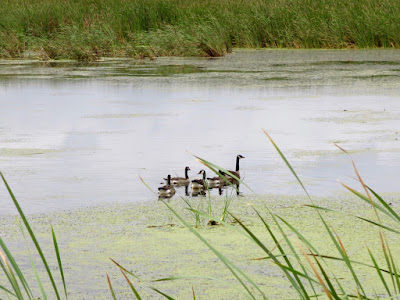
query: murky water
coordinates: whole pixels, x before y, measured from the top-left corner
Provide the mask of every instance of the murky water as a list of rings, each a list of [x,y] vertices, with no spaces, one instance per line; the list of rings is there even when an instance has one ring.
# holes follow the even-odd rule
[[[14,61],[0,61],[0,168],[26,212],[33,213],[95,205],[99,203],[153,201],[158,200],[140,181],[139,174],[155,191],[167,174],[183,176],[185,166],[191,166],[190,177],[201,178],[197,174],[203,167],[191,154],[197,155],[228,169],[234,168],[236,154],[241,154],[246,157],[240,165],[245,182],[258,194],[300,194],[301,189],[261,130],[265,128],[285,153],[312,194],[329,195],[343,190],[336,179],[355,185],[350,159],[334,146],[334,142],[350,151],[365,181],[379,192],[400,193],[398,182],[400,175],[400,51],[385,50],[341,51],[314,50],[306,51],[237,51],[225,57],[214,59],[192,58],[161,58],[154,61],[110,60],[95,63]],[[0,191],[0,214],[14,213],[14,209],[5,189],[1,184]],[[242,193],[251,193],[243,187]],[[184,194],[182,189],[175,197]]]

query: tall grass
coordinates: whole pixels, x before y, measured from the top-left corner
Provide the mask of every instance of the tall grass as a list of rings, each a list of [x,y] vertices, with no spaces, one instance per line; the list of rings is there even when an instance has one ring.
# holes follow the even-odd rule
[[[283,217],[275,213],[267,207],[261,209],[254,206],[254,211],[260,223],[266,230],[261,239],[240,219],[229,211],[229,204],[225,204],[221,217],[210,215],[214,212],[209,203],[203,211],[203,206],[197,207],[187,204],[196,217],[218,221],[223,225],[243,235],[265,254],[264,260],[278,267],[300,299],[322,298],[335,299],[367,299],[398,298],[400,294],[400,271],[393,251],[386,235],[388,231],[394,234],[400,234],[400,216],[386,201],[364,182],[356,167],[355,163],[351,160],[363,193],[343,184],[343,186],[359,199],[368,203],[373,210],[376,220],[358,217],[359,222],[366,222],[378,227],[379,232],[376,238],[382,247],[379,253],[373,253],[366,245],[365,249],[371,261],[355,261],[348,252],[344,242],[324,217],[321,211],[335,212],[333,210],[317,206],[296,172],[272,138],[264,130],[278,154],[304,190],[310,201],[309,207],[314,209],[315,214],[309,216],[311,223],[317,220],[326,234],[325,242],[331,244],[337,255],[322,253],[310,240]],[[232,274],[248,299],[268,299],[265,291],[242,270],[237,266],[238,262],[232,261],[212,245],[186,220],[168,202],[163,202],[179,221],[183,224],[207,247],[216,255]],[[0,283],[0,289],[11,299],[36,299],[31,290],[30,285],[25,278],[24,271],[20,269],[12,254],[8,249],[4,241],[0,238],[0,267],[7,280],[6,284]],[[175,299],[152,286],[154,281],[180,280],[186,278],[199,278],[195,276],[181,277],[175,276],[146,282],[115,261],[111,260],[119,268],[132,293],[132,297],[142,300],[140,292],[135,286],[138,282],[167,299]],[[0,174],[4,183],[35,246],[37,254],[41,257],[56,297],[61,299],[51,271],[29,223],[4,177]],[[68,295],[60,255],[54,230],[51,231],[66,299]],[[364,274],[376,271],[376,291],[371,293],[371,288],[363,282]],[[350,289],[348,282],[343,282],[343,274],[335,274],[331,264],[341,263],[350,277]],[[227,171],[201,158],[196,158],[216,173],[220,170],[232,175]],[[44,299],[49,291],[45,291],[32,261],[34,273]],[[119,298],[108,275],[106,275],[112,299]],[[228,215],[237,225],[225,221]],[[272,243],[264,241],[265,234],[269,236]],[[201,225],[196,218],[196,227]],[[236,177],[241,184],[246,184]],[[193,291],[193,299],[197,298]]]
[[[0,7],[0,56],[12,58],[21,57],[27,52],[34,52],[37,57],[44,59],[68,58],[92,60],[104,56],[151,57],[168,55],[189,56],[220,56],[230,51],[234,47],[256,48],[260,47],[279,48],[283,47],[294,48],[400,47],[400,2],[393,0],[252,0],[247,1],[235,0],[91,0],[78,1],[74,0],[2,0]]]

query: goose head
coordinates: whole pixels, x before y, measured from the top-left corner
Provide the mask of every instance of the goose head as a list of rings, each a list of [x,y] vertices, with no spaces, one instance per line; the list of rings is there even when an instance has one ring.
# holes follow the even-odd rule
[[[206,177],[206,172],[203,170],[202,170],[197,174],[202,174],[203,175],[203,179],[207,178]]]

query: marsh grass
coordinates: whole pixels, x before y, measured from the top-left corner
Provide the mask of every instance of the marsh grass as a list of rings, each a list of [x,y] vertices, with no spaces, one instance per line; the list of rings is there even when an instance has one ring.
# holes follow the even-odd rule
[[[211,206],[210,198],[206,199],[204,206],[195,207],[188,202],[188,209],[196,216],[195,225],[200,227],[206,219],[218,221],[224,226],[246,237],[253,245],[261,250],[266,255],[256,260],[265,261],[279,268],[297,295],[298,299],[324,298],[333,299],[368,299],[397,298],[400,293],[400,280],[396,254],[391,248],[386,232],[399,235],[400,216],[386,201],[371,188],[365,184],[351,158],[354,170],[363,192],[358,191],[342,183],[345,188],[372,208],[376,220],[356,216],[361,223],[365,222],[376,226],[379,230],[377,237],[381,248],[380,252],[373,252],[366,244],[365,249],[371,262],[353,260],[340,236],[329,224],[322,212],[336,213],[334,210],[317,206],[296,172],[272,138],[264,131],[276,151],[303,189],[310,202],[307,206],[313,209],[315,214],[307,216],[313,221],[318,220],[319,226],[326,234],[326,243],[330,242],[337,255],[328,255],[321,253],[315,245],[291,223],[267,207],[252,207],[266,234],[271,238],[268,243],[254,233],[251,227],[229,211],[230,200],[226,200],[220,217]],[[226,267],[237,281],[243,295],[250,299],[268,299],[260,285],[238,267],[240,261],[233,261],[212,245],[167,201],[163,201],[168,210],[208,248],[213,252]],[[1,283],[0,288],[9,298],[27,299],[36,299],[31,290],[31,285],[25,278],[24,272],[19,267],[4,241],[0,237],[0,266],[8,284]],[[135,287],[138,284],[168,299],[175,298],[152,286],[154,282],[198,278],[194,276],[175,276],[153,280],[143,280],[112,259],[112,261],[120,271],[134,298],[141,299],[140,290]],[[60,300],[60,295],[49,266],[32,229],[3,175],[0,173],[4,183],[18,211],[24,227],[21,225],[22,232],[27,231],[35,246],[36,252],[45,267],[56,297]],[[66,299],[68,295],[61,260],[61,256],[53,228],[52,230],[54,246]],[[363,282],[364,274],[375,271],[378,280],[373,290]],[[219,170],[233,176],[227,171],[203,159],[195,157],[218,175]],[[47,293],[37,273],[35,264],[31,264],[43,298],[47,299]],[[106,276],[112,299],[119,299],[107,273]],[[335,274],[333,264],[342,264],[341,274]],[[348,273],[351,283],[343,282],[344,273]],[[246,185],[241,179],[235,178],[240,184]],[[192,286],[193,300],[197,297]],[[227,223],[227,217],[234,221]]]
[[[391,0],[329,0],[315,1],[293,0],[252,0],[248,1],[230,0],[213,1],[185,0],[94,0],[87,1],[61,0],[28,1],[22,0],[3,0],[0,7],[0,56],[4,58],[15,58],[22,57],[27,53],[42,59],[70,58],[74,59],[91,60],[106,56],[143,57],[153,57],[169,55],[182,56],[221,56],[231,51],[233,47],[258,48],[262,47],[275,48],[351,48],[400,47],[400,2]]]

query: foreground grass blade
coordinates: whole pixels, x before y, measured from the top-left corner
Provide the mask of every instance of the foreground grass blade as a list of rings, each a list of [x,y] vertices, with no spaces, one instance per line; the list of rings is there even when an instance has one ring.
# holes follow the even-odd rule
[[[129,279],[126,275],[124,271],[122,270],[120,270],[123,275],[128,283],[135,296],[137,300],[141,300],[141,298],[137,291],[134,287],[130,280]]]
[[[154,195],[158,196],[156,192],[154,192],[152,188],[146,183],[140,175],[139,176],[139,177],[141,181]]]
[[[150,288],[160,294],[166,298],[170,300],[176,300],[170,296],[169,296],[164,293],[153,287]]]
[[[302,269],[304,273],[304,274],[308,276],[308,273],[304,265],[300,260],[299,256],[296,252],[288,236],[283,229],[281,225],[277,220],[274,214],[269,211],[274,221],[285,240],[287,245],[288,245],[292,252],[298,263]],[[308,279],[310,285],[313,291],[315,296],[317,295],[314,285],[312,280]],[[282,250],[281,252],[284,256],[285,257],[286,255]],[[299,283],[302,287],[303,286],[301,282]],[[260,216],[261,215],[257,212],[258,215]],[[308,296],[307,294],[306,292],[306,296]]]
[[[111,258],[109,259],[115,264],[122,270],[126,273],[127,273],[132,276],[139,280],[140,280],[140,278],[132,273],[132,272],[129,271],[114,260]]]
[[[174,276],[163,278],[152,280],[152,282],[170,281],[176,280],[189,279],[206,279],[216,281],[221,281],[221,282],[223,281],[219,279],[214,277],[199,276],[193,275],[189,275],[187,276]]]
[[[275,143],[268,133],[263,129],[262,129],[265,134],[269,139],[277,151],[288,167],[299,183],[310,200],[311,200],[311,198],[308,192],[300,179],[284,155],[279,148]]]
[[[249,289],[235,271],[236,270],[237,271],[244,277],[260,292],[263,297],[263,299],[266,299],[266,296],[264,294],[254,282],[223,255],[208,243],[193,227],[189,224],[174,210],[165,202],[163,200],[163,202],[180,221],[197,237],[220,259],[231,272],[240,283],[246,291],[249,296],[253,299],[256,299],[252,292]]]
[[[239,178],[227,170],[216,165],[204,159],[194,155],[193,156],[199,160],[199,162],[203,164],[209,168],[216,174],[219,176],[221,176],[217,170],[221,171],[225,173],[230,176],[236,180],[240,183],[246,186],[249,190],[255,194],[255,192],[245,183]],[[235,186],[227,180],[226,176],[222,176],[222,177],[226,182],[228,184],[232,186]]]
[[[23,297],[19,286],[15,276],[3,252],[0,249],[0,257],[2,261],[1,264],[3,270],[9,280],[10,284],[11,284],[18,299],[23,299]]]
[[[368,247],[367,248],[369,254],[377,272],[379,277],[387,292],[390,298],[392,296],[389,288],[387,284],[385,279],[384,278],[380,269],[372,253]]]
[[[64,276],[63,268],[60,254],[56,237],[53,226],[51,226],[52,236],[55,250],[57,258],[59,268],[61,277],[62,279],[65,295],[66,299],[68,299],[67,293],[66,284]]]
[[[108,274],[106,274],[109,287],[111,294],[114,300],[116,300],[116,298],[111,282],[109,277]]]
[[[365,292],[362,285],[357,276],[355,271],[352,266],[351,262],[348,257],[344,247],[338,235],[336,233],[336,239],[334,235],[334,234],[325,221],[321,215],[320,217],[328,233],[336,248],[342,257],[352,275],[353,278],[358,288],[362,291],[363,295],[365,295]]]
[[[33,297],[32,293],[26,280],[18,265],[13,257],[11,253],[4,242],[0,236],[0,246],[3,250],[8,259],[8,260],[11,264],[12,267],[15,271],[19,279],[22,284],[29,299],[32,299]]]
[[[27,230],[39,254],[46,269],[48,275],[53,287],[54,291],[56,295],[57,299],[60,299],[59,293],[50,269],[44,255],[38,242],[21,208],[12,191],[2,173],[0,171],[0,175],[8,191],[8,192],[12,199]]]
[[[343,183],[339,181],[339,183],[343,186],[348,190],[354,194],[367,203],[371,205],[375,208],[382,212],[394,220],[397,221],[395,217],[383,207],[377,203],[373,202],[373,201],[368,199],[367,197],[355,190],[351,188]]]
[[[9,295],[16,297],[17,297],[16,294],[12,293],[11,291],[4,287],[0,285],[0,289],[4,291]]]
[[[27,241],[23,227],[19,220],[20,219],[16,219],[18,226],[19,227],[22,234],[29,254],[29,258],[31,263],[34,274],[39,287],[43,298],[43,300],[47,300],[47,297],[42,283],[32,256],[29,245],[28,246]]]
[[[288,269],[282,269],[289,280],[298,293],[302,298],[308,299],[309,297],[307,292],[303,284],[299,278],[296,272],[292,272],[295,279],[287,272],[285,271]],[[286,254],[282,248],[278,240],[275,236],[267,223],[264,219],[255,208],[254,209],[258,216],[261,220],[272,238],[274,242],[277,246],[285,261],[287,265],[289,270],[294,270],[292,265]],[[266,248],[252,232],[239,221],[239,223],[251,237],[267,254],[276,264],[280,266],[282,265],[276,257],[270,250]],[[286,240],[286,234],[281,232]],[[298,282],[296,284],[295,280]]]
[[[390,206],[387,202],[382,199],[376,192],[369,187],[367,186],[368,189],[388,211],[399,223],[400,221],[400,217]]]
[[[316,268],[312,262],[309,256],[301,246],[299,242],[297,242],[297,244],[300,250],[303,254],[311,267],[318,280],[323,288],[324,291],[329,299],[332,299],[332,294],[326,286],[322,278],[318,272]]]
[[[325,281],[328,285],[329,286],[329,290],[331,293],[331,294],[335,299],[340,300],[340,298],[336,292],[334,287],[332,283],[321,264],[318,260],[318,256],[317,255],[313,255],[316,262],[321,272],[324,277]]]

